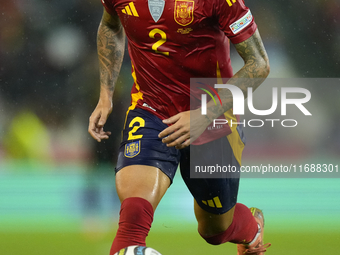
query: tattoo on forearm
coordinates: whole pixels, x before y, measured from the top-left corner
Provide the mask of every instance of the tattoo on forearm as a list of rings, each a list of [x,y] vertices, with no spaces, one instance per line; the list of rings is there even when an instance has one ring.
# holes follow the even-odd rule
[[[110,26],[102,22],[99,27],[98,31],[97,40],[97,46],[99,61],[100,77],[101,85],[113,92],[115,84],[119,75],[120,70],[124,54],[124,50],[125,44],[123,28],[120,26],[117,30],[113,30]]]
[[[265,79],[269,73],[269,63],[267,54],[264,47],[260,36],[258,30],[250,38],[245,41],[235,45],[236,49],[245,62],[244,66],[230,79],[228,80],[228,84],[232,84],[238,86],[243,92],[246,98],[247,96],[247,88],[252,87],[254,91]],[[211,104],[207,106],[207,110],[209,117],[211,121],[221,115],[225,112],[232,108],[233,104],[233,100],[232,95],[230,91],[226,89],[220,89],[219,94],[223,103],[222,108],[218,105]]]
[[[258,80],[257,85],[259,86],[264,80],[268,76],[269,70],[268,71],[269,66],[268,63],[269,63],[267,54],[264,47],[258,31],[256,31],[252,37],[247,40],[236,45],[235,46],[238,52],[245,62],[244,67],[232,78],[250,78],[246,80],[252,80],[251,78],[257,78],[253,80],[257,80]],[[250,86],[244,85],[243,87],[240,83],[240,87],[243,91],[243,89]]]

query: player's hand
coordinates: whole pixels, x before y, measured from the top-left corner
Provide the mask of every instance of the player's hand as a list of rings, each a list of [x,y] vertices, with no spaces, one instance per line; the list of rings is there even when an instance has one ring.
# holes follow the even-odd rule
[[[109,100],[99,100],[99,101],[95,109],[91,115],[89,119],[89,124],[88,131],[93,138],[99,142],[104,139],[108,139],[110,134],[112,133],[108,131],[104,131],[104,129],[103,128],[106,122],[109,115],[112,111],[112,102]]]
[[[167,144],[168,147],[172,147],[174,146],[178,149],[182,149],[188,146],[201,135],[209,124],[205,117],[200,113],[200,109],[197,110],[187,111],[179,113],[167,119],[163,120],[163,123],[171,125],[162,131],[159,135],[160,138],[163,138],[162,142]]]

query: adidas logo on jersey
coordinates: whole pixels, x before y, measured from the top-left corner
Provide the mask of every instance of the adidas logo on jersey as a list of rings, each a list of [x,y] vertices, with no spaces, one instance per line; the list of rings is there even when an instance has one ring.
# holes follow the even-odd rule
[[[232,0],[230,0],[226,0],[229,6],[233,6],[231,5],[237,1],[235,0],[230,1]]]
[[[138,17],[139,17],[139,16],[133,2],[130,2],[123,10],[122,8],[122,13],[133,16]]]

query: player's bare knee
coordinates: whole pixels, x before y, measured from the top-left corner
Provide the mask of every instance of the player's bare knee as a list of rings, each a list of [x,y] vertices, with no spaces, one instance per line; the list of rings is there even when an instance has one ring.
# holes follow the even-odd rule
[[[217,235],[227,230],[232,223],[233,219],[233,210],[231,210],[226,213],[218,215],[219,214],[214,214],[196,210],[196,216],[198,223],[198,231],[201,235],[202,237],[205,236],[210,236]]]
[[[211,234],[214,232],[204,232],[206,233],[198,231],[201,237],[208,243],[212,245],[219,245],[223,243],[221,239],[220,241],[219,238],[214,238],[220,235],[222,233],[226,231],[224,229],[224,231],[217,233]]]
[[[219,245],[223,243],[225,243],[224,236],[231,224],[232,223],[227,220],[227,221],[220,222],[220,224],[219,225],[215,218],[215,220],[211,222],[213,223],[211,224],[206,224],[200,225],[199,223],[198,231],[201,237],[208,243],[212,245]]]
[[[223,224],[222,224],[219,226],[216,225],[212,226],[207,226],[205,223],[205,226],[200,226],[199,224],[198,231],[199,233],[202,237],[203,238],[212,236],[217,235],[227,230],[228,226],[226,226]]]

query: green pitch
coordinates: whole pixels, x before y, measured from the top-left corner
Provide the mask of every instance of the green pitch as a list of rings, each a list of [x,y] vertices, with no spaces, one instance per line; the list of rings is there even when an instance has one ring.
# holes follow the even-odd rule
[[[265,242],[271,242],[272,246],[268,250],[266,254],[284,255],[288,254],[292,255],[317,254],[333,254],[337,248],[335,244],[340,241],[340,232],[331,233],[327,232],[323,233],[296,231],[296,232],[285,233],[269,232],[265,232]],[[195,231],[187,232],[188,233],[183,232],[179,235],[167,233],[157,233],[157,232],[150,234],[149,243],[150,246],[161,251],[164,255],[181,254],[185,255],[190,254],[200,255],[213,254],[219,254],[223,255],[232,254],[236,254],[236,245],[232,244],[227,244],[216,246],[212,246],[208,244],[195,233]]]
[[[44,233],[0,233],[0,240],[1,254],[12,255],[108,255],[113,232],[89,235],[81,232],[52,233],[46,232]],[[160,251],[164,255],[184,255],[193,254],[197,255],[218,254],[224,255],[231,254],[236,254],[236,247],[232,244],[228,244],[217,246],[212,246],[205,243],[196,233],[195,227],[192,225],[184,226],[180,229],[169,229],[161,231],[156,230],[151,232],[148,238],[148,245]],[[282,255],[287,254],[293,255],[314,254],[335,254],[337,249],[337,245],[340,241],[340,232],[316,232],[298,230],[289,232],[273,232],[267,231],[265,240],[272,242],[272,247],[268,250],[268,254]]]
[[[119,209],[119,200],[113,197],[114,193],[112,188],[113,178],[105,175],[98,175],[98,180],[90,185],[97,185],[102,195],[101,209],[96,212],[84,210],[82,202],[85,187],[89,186],[88,180],[81,171],[75,171],[69,168],[49,173],[37,170],[31,173],[26,171],[18,172],[13,170],[1,176],[0,181],[0,255],[108,255],[117,225],[116,221]],[[256,206],[263,209],[265,217],[265,242],[271,242],[273,246],[268,249],[267,254],[284,255],[337,254],[340,241],[340,178],[316,179],[300,179],[296,178],[286,179],[277,178],[273,179],[246,179],[241,179],[239,201],[249,206]],[[163,199],[156,211],[153,225],[146,244],[158,250],[164,255],[195,255],[236,254],[236,245],[228,244],[217,246],[208,245],[197,233],[193,208],[193,199],[178,175],[175,181]]]

